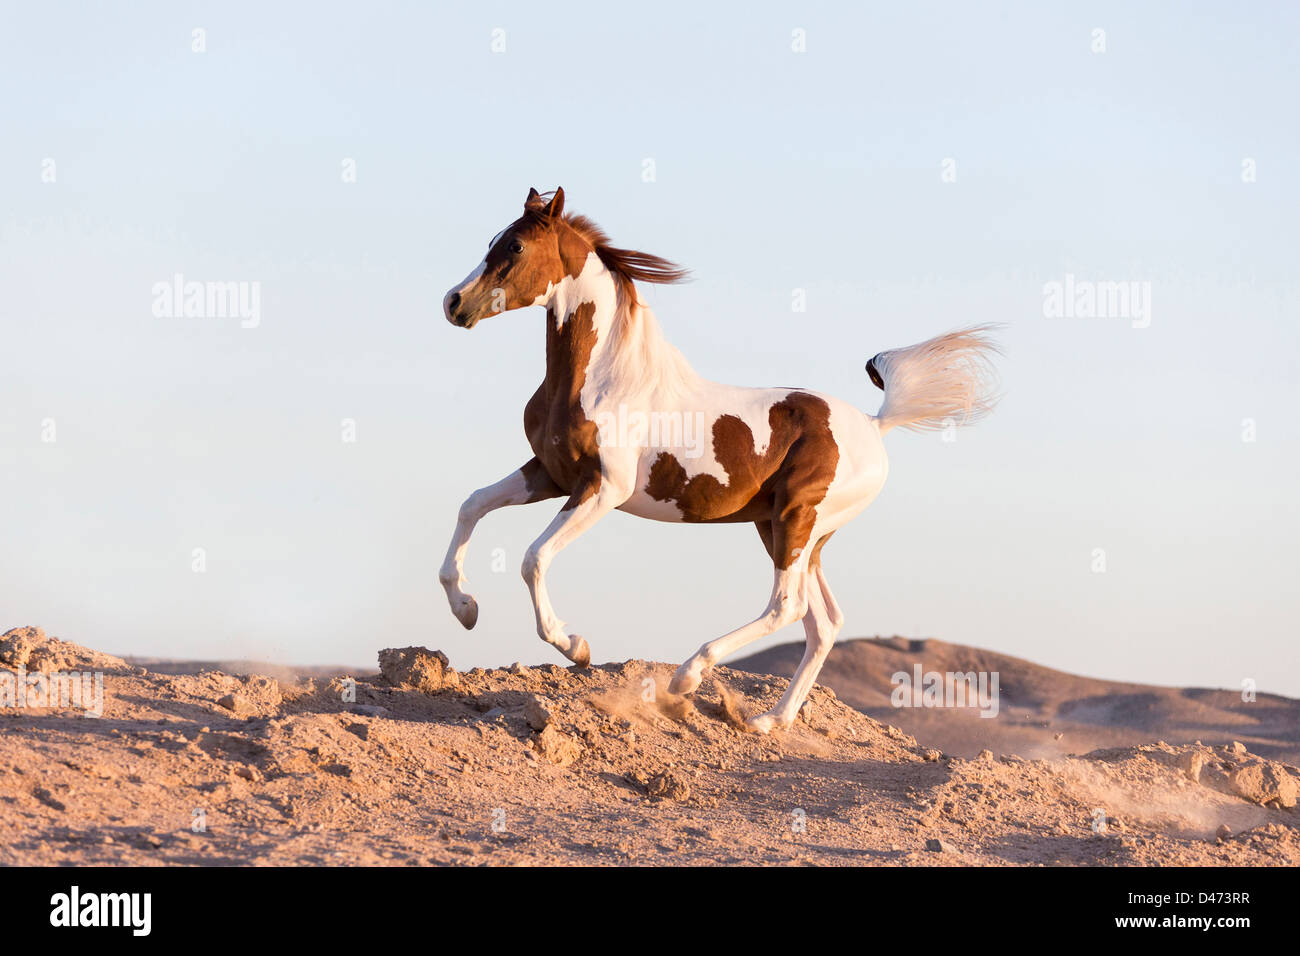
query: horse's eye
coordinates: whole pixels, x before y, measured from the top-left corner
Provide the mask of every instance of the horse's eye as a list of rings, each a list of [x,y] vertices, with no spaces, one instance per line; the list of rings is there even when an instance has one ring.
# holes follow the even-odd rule
[[[508,248],[510,252],[517,255],[523,252],[523,244],[517,239],[511,241]]]

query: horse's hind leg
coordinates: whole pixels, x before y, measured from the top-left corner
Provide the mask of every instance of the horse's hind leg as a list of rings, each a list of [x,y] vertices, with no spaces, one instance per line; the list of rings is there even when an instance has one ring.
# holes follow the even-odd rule
[[[472,533],[478,521],[489,512],[507,506],[525,504],[559,496],[564,494],[534,457],[522,467],[498,482],[475,491],[460,507],[456,528],[438,577],[445,590],[453,613],[467,629],[472,629],[477,621],[478,607],[474,598],[464,591],[466,580],[463,573],[463,562]]]
[[[804,615],[807,609],[809,584],[812,580],[808,572],[808,556],[795,560],[787,569],[775,568],[773,590],[765,613],[750,623],[704,645],[677,670],[669,686],[670,693],[687,694],[696,690],[705,676],[718,661],[749,643],[774,632]],[[756,521],[757,528],[770,557],[774,551],[774,530],[772,521]]]
[[[812,556],[808,576],[808,609],[803,619],[806,637],[805,653],[784,695],[772,711],[750,718],[747,723],[751,730],[761,733],[791,725],[812,687],[843,623],[843,615],[828,586],[820,561],[820,551],[831,535],[827,534],[819,540]]]
[[[718,661],[753,641],[766,636],[798,619],[806,613],[808,575],[805,560],[787,569],[776,569],[772,593],[767,607],[762,615],[744,626],[705,644],[676,671],[669,686],[669,692],[675,694],[688,694],[696,690],[705,676]]]

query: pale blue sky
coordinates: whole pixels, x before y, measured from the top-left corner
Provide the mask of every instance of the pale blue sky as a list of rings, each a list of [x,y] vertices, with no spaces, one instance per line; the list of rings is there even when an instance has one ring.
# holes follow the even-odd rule
[[[593,215],[619,244],[663,254],[694,269],[693,283],[647,291],[669,336],[706,376],[743,384],[808,386],[877,408],[863,365],[871,354],[971,322],[1004,321],[1006,400],[993,418],[949,444],[932,435],[890,434],[891,478],[879,500],[826,548],[826,569],[849,619],[843,636],[900,633],[984,646],[1079,673],[1149,682],[1236,687],[1249,676],[1264,690],[1300,695],[1296,648],[1300,359],[1296,7],[1285,4],[854,4],[463,4],[5,4],[0,34],[0,529],[0,628],[35,623],[64,638],[118,653],[369,664],[381,646],[442,647],[457,667],[562,660],[536,638],[518,561],[556,509],[550,502],[488,516],[472,544],[466,571],[483,611],[476,631],[460,629],[435,579],[460,500],[528,459],[520,413],[544,370],[541,312],[512,312],[464,333],[440,317],[441,295],[477,263],[489,238],[517,214],[528,188],[565,187],[570,208]],[[591,643],[596,660],[678,659],[761,611],[771,583],[765,555],[751,527],[679,527],[614,515],[558,558],[549,579],[557,612]],[[190,279],[260,281],[262,320],[155,318],[150,287],[180,272]],[[1065,277],[1152,283],[1152,321],[1044,318],[1043,284]],[[357,420],[356,444],[340,441],[341,419]],[[791,311],[794,288],[807,289],[807,312]],[[191,52],[192,29],[206,30],[206,53]],[[357,182],[342,183],[343,159],[356,159]],[[807,52],[791,51],[793,29],[806,29]],[[191,551],[202,547],[208,572],[192,573]],[[1106,53],[1091,52],[1095,27],[1106,30]],[[956,182],[940,181],[945,158],[956,160]],[[802,638],[798,625],[757,645]],[[1093,573],[1093,549],[1105,549],[1107,572]]]

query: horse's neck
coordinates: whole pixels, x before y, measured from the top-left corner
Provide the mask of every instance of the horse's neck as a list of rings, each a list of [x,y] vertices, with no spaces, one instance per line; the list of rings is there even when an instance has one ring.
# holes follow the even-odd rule
[[[599,336],[595,323],[594,311],[589,305],[581,304],[567,315],[553,307],[547,309],[546,362],[545,390],[553,399],[576,400],[585,382]]]
[[[579,277],[565,279],[555,290],[547,311],[547,392],[554,398],[577,399],[582,391],[602,399],[634,402],[667,392],[680,393],[698,378],[677,350],[665,340],[652,312],[640,303],[633,287],[621,292],[614,278],[593,255]]]
[[[613,278],[593,255],[578,277],[567,277],[555,288],[547,309],[547,361],[546,382],[548,394],[575,400],[593,363],[608,341],[619,307],[617,291]]]

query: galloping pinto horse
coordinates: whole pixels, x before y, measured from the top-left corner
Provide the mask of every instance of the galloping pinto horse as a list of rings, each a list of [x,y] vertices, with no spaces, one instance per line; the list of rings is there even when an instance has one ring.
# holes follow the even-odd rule
[[[559,513],[526,552],[521,571],[532,596],[538,635],[580,667],[591,662],[587,640],[566,631],[547,598],[546,571],[557,554],[614,509],[666,522],[754,522],[774,567],[774,583],[767,609],[752,622],[705,644],[677,670],[669,687],[672,693],[689,695],[722,657],[802,617],[807,650],[775,709],[747,721],[760,734],[793,723],[844,620],[822,569],[821,551],[832,534],[871,503],[884,483],[888,465],[881,437],[892,428],[935,429],[979,419],[992,408],[992,345],[986,326],[954,332],[908,348],[878,354],[866,365],[871,381],[885,392],[882,408],[874,417],[839,399],[800,389],[761,389],[726,386],[702,379],[664,337],[653,314],[639,297],[635,282],[668,283],[683,279],[685,271],[654,255],[612,247],[599,227],[585,217],[565,214],[562,188],[544,196],[531,189],[520,217],[492,239],[484,260],[444,297],[447,321],[467,330],[489,315],[535,305],[546,309],[546,378],[524,409],[524,426],[533,455],[518,471],[473,493],[463,504],[440,576],[454,614],[467,629],[477,623],[478,605],[468,593],[462,565],[473,528],[486,513],[506,506],[564,497]],[[643,422],[703,422],[692,445],[683,428],[612,428],[610,422],[627,423],[631,411]]]

